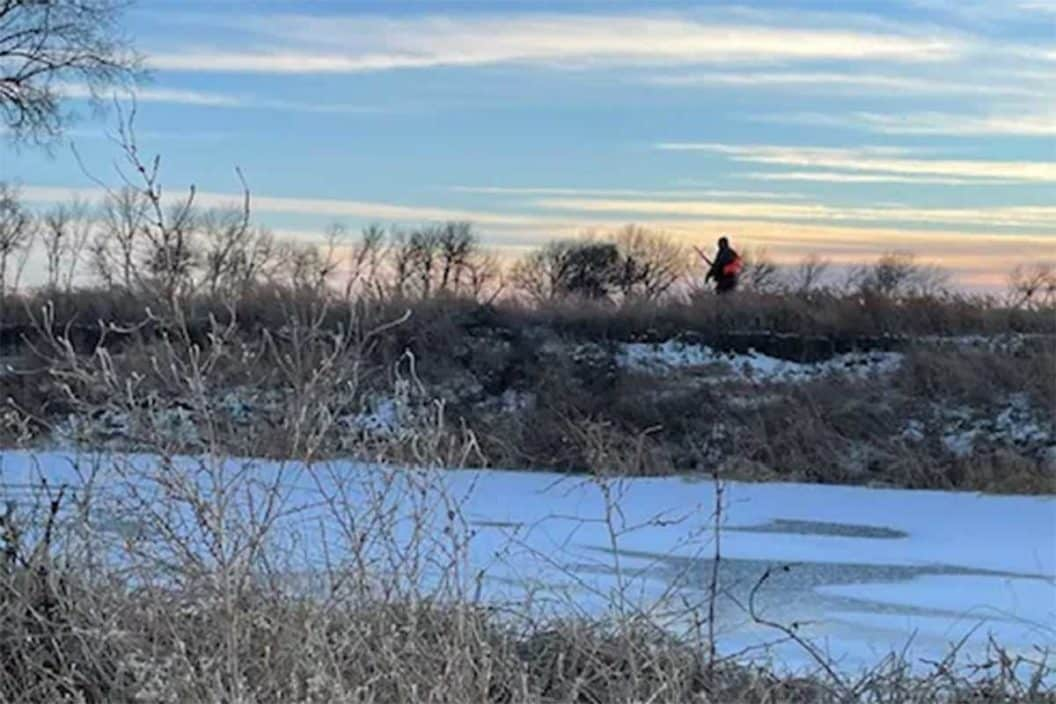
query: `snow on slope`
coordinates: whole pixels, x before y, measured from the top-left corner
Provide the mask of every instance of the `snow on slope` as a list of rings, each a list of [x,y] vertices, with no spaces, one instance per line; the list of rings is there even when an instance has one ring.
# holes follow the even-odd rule
[[[745,354],[721,352],[704,345],[668,341],[660,343],[624,343],[620,345],[616,361],[624,368],[643,373],[663,374],[679,368],[712,366],[725,375],[752,381],[805,381],[832,374],[852,375],[862,377],[887,374],[897,371],[902,362],[903,354],[891,352],[869,352],[838,355],[824,362],[814,363],[800,363],[774,358],[751,350]]]
[[[939,658],[951,644],[971,632],[965,654],[979,655],[989,633],[1016,651],[1056,644],[1056,498],[983,496],[974,494],[809,485],[733,483],[727,486],[723,525],[718,628],[720,649],[727,653],[774,640],[776,633],[754,623],[742,607],[766,568],[785,565],[757,594],[757,606],[769,620],[806,623],[801,632],[817,640],[846,670],[856,670],[909,643],[913,660]],[[253,460],[228,460],[222,468],[229,474],[248,469],[235,494],[245,504],[274,480],[282,487],[285,515],[275,542],[297,550],[291,570],[321,564],[323,541],[332,546],[341,531],[320,500],[344,488],[348,512],[358,510],[383,486],[399,516],[430,509],[431,537],[419,548],[429,561],[448,549],[449,509],[462,513],[470,534],[467,576],[483,570],[482,595],[487,600],[522,603],[530,597],[536,608],[552,613],[604,614],[615,606],[668,609],[670,628],[683,629],[686,619],[670,611],[677,604],[703,605],[712,568],[712,483],[676,477],[617,480],[603,487],[618,500],[620,511],[611,514],[617,539],[611,539],[602,485],[588,479],[533,472],[380,469],[345,461],[310,467]],[[10,496],[26,499],[25,487],[45,475],[51,484],[83,485],[91,468],[96,491],[110,494],[114,533],[136,517],[117,511],[128,489],[115,467],[132,464],[140,475],[171,471],[149,456],[93,457],[85,454],[0,452],[0,485],[23,487]],[[798,647],[785,644],[768,651],[778,662],[796,668],[810,664]],[[404,521],[395,521],[394,541],[410,540]],[[196,465],[194,458],[181,458],[176,467],[190,474]]]

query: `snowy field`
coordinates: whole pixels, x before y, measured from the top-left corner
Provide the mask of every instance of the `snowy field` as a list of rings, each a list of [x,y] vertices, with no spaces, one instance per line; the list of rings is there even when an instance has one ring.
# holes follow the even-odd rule
[[[270,542],[287,556],[287,570],[318,570],[325,560],[333,561],[368,505],[386,505],[390,544],[407,547],[403,558],[427,565],[446,564],[460,535],[467,542],[460,564],[466,584],[485,601],[529,603],[547,613],[605,614],[609,609],[648,609],[678,632],[690,625],[686,609],[706,604],[715,548],[713,527],[714,487],[710,481],[674,477],[613,480],[605,485],[580,477],[530,472],[385,470],[342,461],[310,467],[249,460],[212,464],[181,457],[174,468],[147,456],[0,452],[0,501],[30,502],[40,479],[98,497],[91,526],[100,536],[127,537],[148,510],[164,512],[190,536],[188,510],[170,491],[196,476],[196,488],[224,495],[241,521],[260,511],[269,487],[279,487],[281,512]],[[732,483],[724,492],[717,628],[721,653],[743,651],[795,669],[811,664],[802,649],[787,642],[756,650],[782,638],[774,629],[755,623],[747,611],[750,595],[768,567],[776,571],[755,593],[756,611],[767,620],[793,624],[849,672],[874,664],[884,655],[904,649],[914,663],[940,659],[952,644],[966,637],[964,655],[980,656],[989,636],[1016,652],[1056,646],[1056,499],[809,485]],[[427,513],[425,522],[409,519]]]

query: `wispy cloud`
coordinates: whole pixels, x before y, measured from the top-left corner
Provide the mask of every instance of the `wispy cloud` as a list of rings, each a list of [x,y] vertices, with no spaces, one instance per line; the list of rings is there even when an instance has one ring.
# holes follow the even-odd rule
[[[778,124],[797,124],[865,130],[876,133],[951,136],[972,136],[1005,135],[1032,137],[1045,137],[1056,134],[1056,112],[1046,106],[1040,111],[1034,106],[1023,106],[1017,111],[1006,110],[1002,113],[980,114],[933,112],[890,113],[886,114],[872,112],[784,113],[777,115],[758,115],[750,118],[754,121]]]
[[[954,136],[1010,135],[1032,137],[1044,137],[1056,134],[1056,113],[1047,107],[1039,112],[1035,106],[1023,106],[1016,113],[1009,110],[1001,113],[977,114],[937,112],[892,113],[886,114],[872,112],[788,113],[754,116],[754,121],[782,124],[801,124],[856,129],[885,134],[904,134]]]
[[[935,12],[947,18],[955,19],[986,26],[996,23],[1027,22],[1037,19],[1039,15],[1043,17],[1056,13],[1056,4],[1048,0],[908,0],[909,5]]]
[[[873,174],[847,173],[832,171],[784,171],[780,172],[753,172],[742,174],[747,178],[766,181],[790,181],[840,183],[907,183],[949,185],[982,185],[1005,184],[1014,182],[1007,179],[970,179],[934,176],[914,176],[898,174]]]
[[[954,225],[972,225],[990,227],[1049,228],[1056,230],[1056,207],[1032,206],[1014,206],[979,208],[939,208],[830,206],[821,204],[784,203],[746,203],[628,199],[553,198],[536,201],[542,208],[588,212],[611,212],[641,215],[712,217],[718,218],[850,222],[899,222]]]
[[[1046,14],[1056,14],[1056,3],[1052,0],[1021,0],[1014,4],[1021,9],[1030,12],[1036,12]]]
[[[509,227],[538,227],[547,224],[548,218],[530,215],[426,206],[410,206],[391,203],[339,199],[305,198],[261,195],[251,195],[251,208],[254,213],[271,213],[343,218],[373,219],[401,223],[415,223],[460,220],[472,221],[479,224]],[[74,188],[42,186],[25,186],[20,189],[21,197],[30,202],[57,202],[75,197],[90,201],[102,199],[107,193],[98,187]],[[197,191],[194,201],[197,205],[207,208],[241,207],[243,196],[233,193]],[[187,191],[176,187],[170,187],[165,190],[167,198],[175,200],[186,196]],[[553,220],[553,224],[564,224],[567,220]]]
[[[193,90],[189,90],[147,87],[138,89],[132,93],[137,101],[148,102],[183,104],[217,107],[241,107],[244,103],[244,99],[231,95]],[[75,83],[63,83],[56,88],[67,97],[76,99],[81,98],[95,98],[98,94],[87,85]]]
[[[455,192],[509,196],[539,195],[550,196],[585,196],[693,198],[712,197],[742,199],[760,199],[764,200],[779,199],[800,199],[806,197],[801,194],[770,191],[738,190],[698,189],[656,190],[646,189],[620,189],[564,187],[514,187],[492,186],[452,186],[447,189]]]
[[[1010,206],[979,208],[917,208],[900,205],[876,207],[831,206],[818,203],[728,201],[692,199],[675,200],[613,197],[543,198],[532,201],[533,212],[505,212],[426,206],[415,206],[369,201],[253,195],[250,203],[254,213],[277,213],[342,218],[373,219],[404,223],[418,223],[428,221],[466,220],[480,224],[506,227],[587,226],[598,224],[592,217],[570,217],[546,211],[570,211],[582,213],[613,213],[682,218],[712,218],[763,221],[902,222],[1056,229],[1056,206]],[[28,186],[21,189],[21,196],[29,202],[54,202],[76,197],[87,200],[98,200],[106,194],[100,187],[72,188],[41,186]],[[202,207],[240,207],[240,194],[201,191],[196,193],[195,202]],[[166,190],[169,198],[181,198],[186,192],[172,188]]]
[[[850,149],[759,145],[746,146],[705,143],[660,143],[655,146],[662,151],[700,151],[728,155],[733,161],[782,166],[855,172],[953,177],[971,179],[996,179],[1025,182],[1056,182],[1056,162],[1025,161],[912,159],[888,155],[900,153],[889,149],[863,148]]]
[[[145,87],[129,92],[128,96],[142,103],[176,104],[207,107],[274,110],[304,112],[345,114],[376,113],[388,110],[380,106],[339,103],[312,103],[252,96],[183,89]],[[67,97],[77,99],[95,98],[96,94],[86,84],[68,83],[57,87]]]
[[[798,92],[807,91],[814,93],[870,94],[972,95],[1045,96],[1047,88],[1043,85],[1034,86],[1007,81],[986,80],[974,83],[954,80],[944,76],[923,77],[918,75],[881,74],[857,72],[791,71],[710,71],[686,74],[649,76],[643,80],[649,84],[695,88],[728,86],[769,90],[776,88],[787,88]]]
[[[1000,114],[979,116],[929,112],[900,115],[888,115],[872,113],[856,113],[848,119],[860,121],[864,126],[878,132],[892,134],[952,135],[1001,135],[1046,136],[1056,135],[1056,111],[1037,115],[1026,111],[1019,114]]]
[[[219,51],[188,46],[150,52],[149,65],[164,70],[225,71],[279,73],[348,73],[447,66],[477,66],[514,63],[544,64],[667,65],[727,62],[767,63],[777,60],[872,60],[916,62],[949,60],[965,50],[960,40],[936,35],[830,28],[810,28],[705,22],[676,15],[610,15],[511,13],[507,14],[408,17],[275,15],[243,19],[239,25],[263,38],[244,49]]]

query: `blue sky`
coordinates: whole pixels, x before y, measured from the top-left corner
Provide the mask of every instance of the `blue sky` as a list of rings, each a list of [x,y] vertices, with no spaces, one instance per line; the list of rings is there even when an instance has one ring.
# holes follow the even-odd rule
[[[687,241],[709,243],[722,232],[787,263],[814,251],[845,264],[897,248],[950,268],[968,286],[997,285],[1015,263],[1056,258],[1056,0],[890,0],[883,2],[510,2],[154,2],[140,0],[124,22],[152,70],[152,79],[139,89],[137,126],[143,150],[162,154],[164,182],[171,193],[195,184],[205,205],[229,203],[240,186],[233,168],[241,167],[253,192],[255,219],[290,237],[318,238],[331,222],[412,224],[450,218],[473,220],[487,243],[512,253],[550,238],[632,222],[656,225]],[[64,145],[47,154],[0,143],[0,179],[17,182],[28,199],[44,204],[75,189],[90,197],[96,187]],[[83,118],[68,135],[95,176],[113,180],[117,151],[106,135],[114,117],[94,117],[78,85],[67,89]]]

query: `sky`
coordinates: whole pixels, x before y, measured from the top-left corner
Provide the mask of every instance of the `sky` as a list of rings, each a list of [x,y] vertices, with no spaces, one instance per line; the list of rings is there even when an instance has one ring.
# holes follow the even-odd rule
[[[152,72],[136,94],[136,128],[141,151],[160,154],[162,180],[169,194],[195,186],[201,205],[223,205],[237,201],[240,168],[251,190],[254,219],[284,237],[318,240],[331,223],[413,225],[449,219],[472,220],[485,243],[511,255],[551,239],[634,222],[658,227],[687,242],[708,246],[723,233],[744,249],[764,249],[781,264],[817,253],[840,265],[867,261],[886,251],[907,251],[950,270],[965,288],[999,288],[1015,265],[1056,260],[1056,0],[747,0],[742,3],[589,1],[267,1],[139,0],[122,22]],[[46,152],[0,141],[0,179],[17,183],[25,199],[41,205],[75,194],[98,196],[97,180],[119,184],[113,116],[92,109],[83,86],[68,84],[64,89],[80,118],[68,132],[66,142]]]

